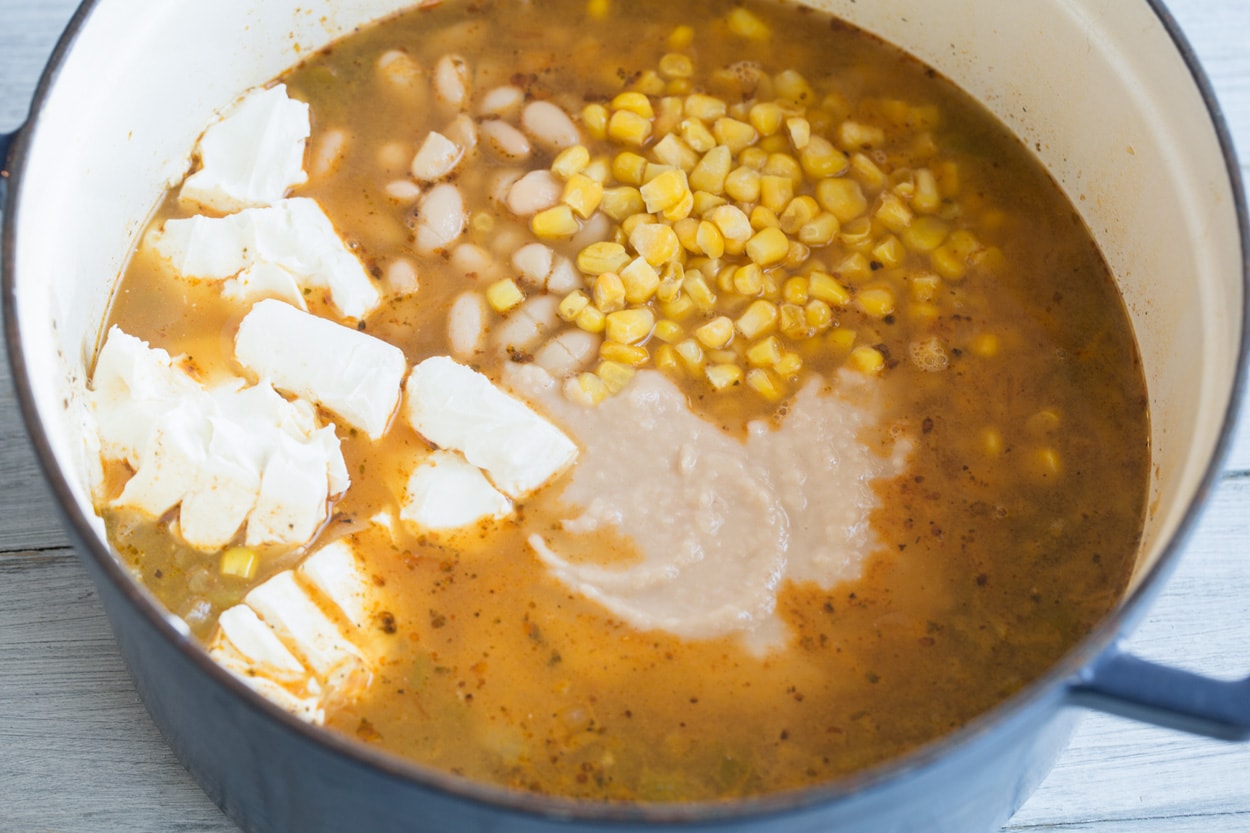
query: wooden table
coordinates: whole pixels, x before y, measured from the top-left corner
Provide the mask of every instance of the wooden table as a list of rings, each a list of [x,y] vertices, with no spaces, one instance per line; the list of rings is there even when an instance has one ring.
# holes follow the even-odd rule
[[[170,753],[144,711],[115,647],[95,591],[67,543],[21,427],[6,364],[0,370],[0,628],[0,833],[235,831],[235,827],[211,804]],[[1009,825],[1008,830],[1086,833],[1225,833],[1250,830],[1250,745],[1227,745],[1092,714],[1049,779]],[[1241,431],[1218,489],[1175,577],[1132,642],[1135,649],[1147,657],[1218,675],[1243,676],[1250,670],[1250,410],[1244,407]],[[1167,0],[1214,83],[1243,160],[1250,162],[1250,2],[1246,0]],[[0,131],[20,124],[39,74],[56,39],[74,7],[74,0],[0,0]]]

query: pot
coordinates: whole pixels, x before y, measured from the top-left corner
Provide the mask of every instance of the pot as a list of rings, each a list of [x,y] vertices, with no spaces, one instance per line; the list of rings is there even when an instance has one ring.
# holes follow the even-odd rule
[[[1137,335],[1149,387],[1154,471],[1138,568],[1123,604],[1047,674],[959,731],[886,765],[811,790],[723,803],[626,807],[588,804],[510,792],[406,762],[302,723],[256,695],[216,665],[114,558],[90,503],[82,392],[112,288],[157,196],[186,171],[189,150],[213,111],[333,39],[402,5],[401,0],[301,0],[300,4],[243,0],[152,5],[141,0],[88,0],[74,19],[46,71],[28,122],[12,146],[3,227],[4,309],[9,351],[24,418],[73,540],[96,584],[142,699],[178,756],[223,810],[247,831],[677,829],[696,826],[727,830],[988,831],[1001,826],[1051,769],[1075,723],[1075,706],[1091,707],[1217,737],[1250,738],[1250,679],[1225,683],[1162,667],[1125,655],[1117,641],[1137,623],[1169,574],[1218,474],[1244,377],[1250,222],[1231,144],[1204,77],[1170,17],[1157,1],[1041,0],[1024,3],[808,0],[913,53],[977,97],[1037,153],[1078,208],[1115,273]],[[0,136],[0,160],[11,138]]]

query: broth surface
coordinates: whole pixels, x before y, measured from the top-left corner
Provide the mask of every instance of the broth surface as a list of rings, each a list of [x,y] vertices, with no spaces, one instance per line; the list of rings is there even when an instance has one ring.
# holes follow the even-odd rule
[[[368,520],[395,503],[396,464],[425,443],[401,425],[377,443],[340,429],[351,485],[317,540],[351,534],[393,606],[375,624],[384,658],[365,693],[326,714],[327,725],[362,741],[465,776],[531,791],[597,799],[661,801],[719,798],[796,788],[834,778],[895,757],[960,726],[1042,674],[1117,603],[1131,572],[1144,509],[1148,468],[1146,392],[1127,317],[1098,252],[1075,212],[1036,161],[981,108],[923,65],[834,19],[788,6],[743,3],[772,30],[765,40],[735,35],[723,4],[535,0],[529,3],[449,3],[410,12],[340,41],[284,76],[290,94],[313,108],[307,183],[294,192],[317,200],[388,296],[358,327],[401,348],[410,364],[448,352],[446,317],[457,295],[494,278],[466,276],[452,258],[413,254],[414,208],[386,189],[403,178],[425,134],[446,128],[450,115],[427,95],[404,95],[378,69],[380,57],[397,49],[428,71],[448,52],[465,56],[476,90],[515,84],[531,99],[555,100],[584,127],[585,107],[649,84],[668,54],[690,56],[694,72],[664,79],[654,99],[702,91],[736,102],[766,97],[764,88],[727,88],[724,68],[757,66],[769,85],[784,70],[797,70],[814,90],[811,133],[829,135],[846,119],[885,130],[886,139],[865,152],[887,183],[865,189],[873,205],[919,168],[940,172],[944,224],[973,233],[981,245],[962,273],[928,285],[932,254],[909,250],[894,264],[880,260],[889,229],[867,225],[873,248],[839,237],[810,255],[861,299],[883,288],[895,304],[888,313],[856,301],[836,310],[837,326],[885,360],[875,384],[883,421],[912,448],[903,475],[875,481],[870,524],[879,544],[853,581],[784,584],[776,607],[790,634],[785,649],[760,654],[733,638],[691,639],[634,627],[553,577],[526,539],[562,516],[557,482],[482,541],[383,534]],[[186,359],[203,379],[236,372],[231,343],[245,309],[222,299],[216,287],[176,280],[148,247],[139,248],[121,282],[109,323]],[[299,562],[303,552],[268,552],[250,581],[220,574],[218,553],[196,553],[158,523],[103,508],[114,544],[145,584],[207,640],[219,615],[264,579]],[[533,240],[528,225],[490,201],[490,174],[509,165],[484,153],[454,177],[469,206],[465,239],[495,254]],[[743,387],[716,393],[700,376],[671,374],[694,412],[739,439],[752,419],[781,425],[795,382],[780,405]],[[854,368],[850,344],[825,334],[803,341],[801,379],[819,378],[836,389]],[[533,356],[486,351],[473,364],[496,381]],[[626,563],[637,556],[629,540],[603,533],[601,564]],[[193,213],[173,191],[158,209],[152,226]],[[392,291],[405,272],[396,263],[415,265],[419,291],[405,295]],[[618,154],[619,146],[585,135],[592,157]],[[114,494],[128,473],[114,464],[107,473]],[[859,251],[868,270],[837,269]],[[534,167],[550,166],[554,153],[536,149]],[[578,245],[543,241],[573,259]]]

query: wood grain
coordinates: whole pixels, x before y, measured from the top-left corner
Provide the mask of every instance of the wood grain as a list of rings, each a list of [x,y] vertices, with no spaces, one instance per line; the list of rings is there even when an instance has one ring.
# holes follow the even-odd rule
[[[182,833],[227,833],[236,829],[207,799],[172,756],[139,703],[90,582],[66,541],[21,427],[6,366],[0,366],[0,598],[0,833]],[[1064,831],[1068,833],[1227,833],[1250,830],[1250,746],[1221,744],[1091,713],[1052,775],[1006,829],[1013,831]],[[1250,674],[1250,442],[1250,410],[1245,407],[1222,480],[1175,576],[1131,642],[1135,650],[1150,658],[1225,677]],[[1203,61],[1217,92],[1243,161],[1250,160],[1250,4],[1243,0],[1171,0],[1168,5]],[[37,77],[74,5],[66,0],[0,0],[0,131],[20,124]]]

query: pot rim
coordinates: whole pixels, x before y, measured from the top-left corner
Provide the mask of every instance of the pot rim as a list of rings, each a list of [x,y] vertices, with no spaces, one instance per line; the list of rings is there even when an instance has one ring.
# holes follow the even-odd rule
[[[84,0],[60,37],[37,86],[27,120],[10,149],[9,181],[0,230],[0,279],[7,353],[22,417],[38,461],[79,557],[90,558],[143,618],[212,679],[254,710],[298,736],[387,778],[521,814],[572,821],[699,823],[722,819],[778,815],[850,799],[889,782],[923,770],[998,726],[1049,700],[1061,698],[1071,682],[1113,644],[1145,610],[1175,568],[1220,477],[1246,390],[1250,331],[1250,218],[1244,185],[1228,126],[1209,80],[1194,51],[1163,0],[1143,0],[1167,32],[1196,85],[1217,137],[1233,197],[1240,245],[1243,292],[1238,355],[1231,396],[1216,444],[1196,490],[1175,532],[1136,588],[1077,645],[1046,671],[1015,694],[948,733],[901,756],[818,786],[729,800],[657,804],[597,802],[527,793],[469,779],[362,744],[329,730],[311,726],[264,699],[211,659],[199,644],[171,624],[167,612],[139,584],[132,580],[78,507],[64,473],[56,467],[49,439],[36,411],[22,346],[21,328],[16,309],[16,225],[29,146],[38,127],[44,106],[78,37],[102,0]]]

